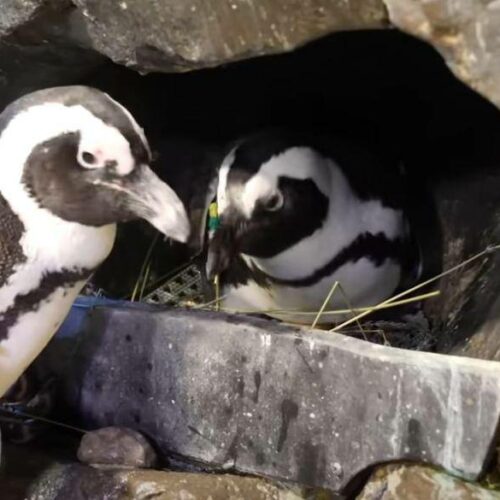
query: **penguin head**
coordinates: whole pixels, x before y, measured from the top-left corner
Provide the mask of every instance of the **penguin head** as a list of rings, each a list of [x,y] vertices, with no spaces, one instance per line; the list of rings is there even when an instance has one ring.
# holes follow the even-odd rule
[[[66,221],[79,223],[88,226],[99,226],[143,218],[167,236],[180,241],[186,241],[189,234],[189,222],[183,203],[169,186],[159,179],[150,168],[151,153],[143,131],[125,108],[102,92],[88,87],[73,86],[41,90],[25,96],[8,106],[0,116],[0,159],[3,174],[0,178],[0,191],[11,200],[16,200],[17,210],[36,210],[41,208]]]
[[[223,272],[237,255],[242,254],[257,258],[270,258],[278,255],[308,237],[321,228],[326,219],[329,205],[329,170],[326,157],[299,137],[287,133],[264,132],[243,140],[226,156],[219,171],[218,202],[220,225],[210,242],[208,274],[212,276]]]

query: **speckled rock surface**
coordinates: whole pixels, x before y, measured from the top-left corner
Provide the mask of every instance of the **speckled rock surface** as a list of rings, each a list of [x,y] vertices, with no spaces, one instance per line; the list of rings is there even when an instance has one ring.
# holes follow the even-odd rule
[[[500,499],[500,492],[489,490],[478,485],[465,482],[443,473],[426,467],[415,465],[396,465],[379,468],[372,476],[356,500],[469,500],[495,500]]]
[[[72,371],[65,378],[69,397],[78,413],[85,418],[84,427],[118,425],[133,428],[151,437],[162,452],[177,454],[219,468],[229,469],[341,491],[361,472],[373,464],[395,460],[415,460],[439,465],[468,479],[476,479],[490,457],[500,414],[500,365],[496,363],[394,349],[324,332],[299,331],[273,322],[199,311],[174,311],[96,308],[90,315]]]
[[[42,2],[39,0],[2,0],[1,6],[2,8],[2,12],[0,18],[0,36],[4,36],[25,23],[30,20],[41,6]]]
[[[142,0],[74,0],[85,15],[89,31],[97,49],[115,61],[145,71],[179,71],[221,64],[240,59],[290,50],[311,40],[338,30],[379,27],[384,24],[386,17],[385,9],[381,0],[287,0],[279,2],[272,0],[186,0],[151,0],[146,3]]]
[[[139,433],[131,429],[116,427],[109,427],[87,432],[82,438],[78,451],[78,459],[82,462],[88,464],[94,464],[124,466],[139,468],[152,468],[155,464],[157,460],[156,453],[148,441]]]

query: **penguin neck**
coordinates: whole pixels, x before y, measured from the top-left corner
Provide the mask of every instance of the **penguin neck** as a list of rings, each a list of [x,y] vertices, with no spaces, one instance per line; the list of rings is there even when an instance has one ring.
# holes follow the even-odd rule
[[[348,180],[338,165],[329,159],[329,182],[327,195],[329,199],[328,211],[322,225],[312,234],[280,253],[270,258],[259,258],[248,255],[242,255],[247,264],[252,264],[269,276],[280,279],[304,279],[326,264],[335,255],[348,245],[361,233],[366,232],[376,234],[381,232],[386,234],[389,238],[394,238],[399,235],[402,213],[383,206],[380,200],[361,200],[352,189]]]
[[[38,202],[27,192],[21,184],[16,185],[9,184],[0,188],[0,192],[24,226],[24,232],[20,242],[22,249],[28,260],[43,261],[49,270],[56,270],[64,268],[76,268],[93,270],[109,255],[115,239],[116,231],[116,224],[112,224],[98,227],[88,226],[65,220],[53,214],[48,210],[39,206]]]
[[[20,245],[22,255],[5,284],[0,287],[0,398],[46,345],[63,321],[76,297],[93,271],[107,256],[112,248],[116,232],[116,225],[90,227],[61,219],[38,205],[21,186],[6,185],[0,190],[1,194],[22,226],[21,238],[16,241],[3,241],[4,245]]]

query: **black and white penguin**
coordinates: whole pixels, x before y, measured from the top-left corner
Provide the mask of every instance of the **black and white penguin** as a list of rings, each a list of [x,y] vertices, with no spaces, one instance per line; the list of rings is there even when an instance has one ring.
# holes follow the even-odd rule
[[[220,224],[210,241],[207,267],[209,276],[219,275],[224,307],[237,310],[270,311],[269,315],[286,321],[309,324],[315,319],[311,314],[302,315],[294,311],[316,312],[320,309],[335,281],[339,282],[353,307],[373,306],[387,298],[415,278],[419,268],[419,258],[409,227],[405,206],[404,175],[398,165],[366,151],[363,147],[339,138],[320,139],[292,132],[273,131],[258,133],[239,142],[224,159],[219,170],[217,196]],[[325,310],[347,309],[344,297],[336,291]],[[335,323],[345,318],[324,313],[320,323]]]
[[[0,117],[0,397],[4,394],[45,346],[63,321],[77,295],[91,274],[108,255],[113,245],[117,223],[142,217],[168,237],[185,243],[191,230],[184,206],[172,189],[158,178],[149,167],[151,153],[143,131],[125,108],[104,93],[88,87],[72,86],[41,90],[23,97],[8,106]]]

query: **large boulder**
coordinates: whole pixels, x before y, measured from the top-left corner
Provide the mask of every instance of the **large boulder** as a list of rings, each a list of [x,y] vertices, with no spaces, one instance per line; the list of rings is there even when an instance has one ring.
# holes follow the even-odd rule
[[[195,0],[187,2],[176,0],[126,0],[119,2],[112,0],[75,0],[75,4],[84,12],[91,37],[96,48],[116,62],[133,67],[141,71],[182,71],[218,65],[236,60],[289,50],[334,31],[364,28],[382,27],[386,15],[383,3],[379,0],[351,0],[347,2],[326,0],[289,0],[282,2],[271,0],[209,0]]]
[[[75,9],[69,0],[1,0],[0,5],[0,109],[16,98],[33,90],[56,85],[75,83],[98,67],[106,59],[91,48],[91,43],[86,34],[86,30],[81,13]]]
[[[396,349],[326,332],[298,330],[273,322],[201,311],[165,310],[148,307],[98,308],[90,310],[82,331],[79,347],[69,362],[63,381],[69,401],[84,420],[83,427],[125,426],[136,430],[151,438],[164,456],[181,456],[217,469],[233,470],[340,491],[348,490],[358,476],[375,464],[398,460],[421,461],[440,466],[469,480],[477,479],[489,464],[500,417],[500,365],[491,362]]]
[[[435,469],[417,465],[405,465],[401,464],[382,467],[375,471],[370,480],[356,500],[427,500],[432,499],[441,500],[449,499],[474,500],[500,500],[500,492],[483,488],[476,484],[468,483],[455,478]]]
[[[456,75],[499,106],[500,102],[500,45],[497,29],[500,13],[497,2],[465,2],[456,4],[450,0],[438,0],[424,3],[413,0],[346,0],[288,0],[281,2],[270,0],[193,0],[189,2],[174,0],[21,0],[3,0],[0,16],[0,82],[3,99],[32,88],[74,81],[102,61],[102,55],[141,72],[176,72],[215,66],[242,59],[287,51],[332,32],[393,26],[430,42],[444,57]]]

